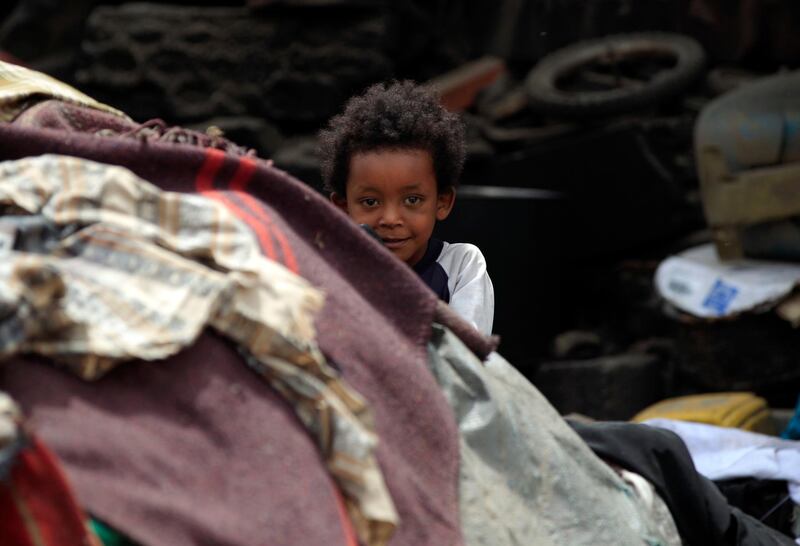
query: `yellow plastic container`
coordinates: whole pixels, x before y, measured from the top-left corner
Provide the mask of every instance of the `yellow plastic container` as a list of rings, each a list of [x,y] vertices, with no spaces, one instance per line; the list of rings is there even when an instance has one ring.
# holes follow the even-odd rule
[[[697,422],[720,426],[740,429],[767,434],[775,434],[775,427],[765,400],[749,392],[728,392],[693,395],[667,399],[650,406],[637,414],[632,420],[636,422],[641,422],[649,419],[660,418]]]

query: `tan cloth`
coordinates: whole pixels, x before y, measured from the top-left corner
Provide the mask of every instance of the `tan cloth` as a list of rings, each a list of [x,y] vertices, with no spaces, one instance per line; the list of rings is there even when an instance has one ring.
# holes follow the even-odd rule
[[[70,86],[42,73],[9,63],[0,61],[0,121],[8,122],[12,120],[37,99],[52,98],[61,100],[107,112],[121,117],[125,119],[130,119],[123,112],[101,103],[84,94]]]
[[[166,358],[192,343],[207,324],[237,343],[250,365],[287,399],[317,442],[332,475],[343,492],[352,519],[362,541],[370,545],[386,544],[399,520],[374,455],[377,439],[365,401],[327,364],[315,344],[313,320],[324,299],[312,286],[280,265],[263,257],[250,230],[217,201],[196,195],[164,192],[123,168],[65,156],[47,155],[0,164],[0,213],[0,235],[6,238],[5,255],[0,256],[0,310],[12,310],[0,314],[0,359],[21,352],[41,354],[65,364],[84,379],[95,379],[122,361],[136,358],[149,360]],[[13,222],[14,214],[34,215],[61,230],[44,253],[10,250],[18,233]]]

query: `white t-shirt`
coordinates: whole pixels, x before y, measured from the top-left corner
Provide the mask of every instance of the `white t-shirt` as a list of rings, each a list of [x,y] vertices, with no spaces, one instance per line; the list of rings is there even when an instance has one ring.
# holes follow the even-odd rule
[[[414,268],[420,276],[443,300],[447,301],[453,310],[483,333],[489,335],[492,330],[494,307],[494,296],[493,287],[487,271],[486,260],[477,246],[467,243],[448,243],[431,238],[426,254]]]

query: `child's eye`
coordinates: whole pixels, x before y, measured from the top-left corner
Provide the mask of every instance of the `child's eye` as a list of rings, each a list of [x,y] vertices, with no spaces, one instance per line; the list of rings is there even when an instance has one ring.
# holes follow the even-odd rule
[[[422,198],[418,196],[409,196],[405,198],[405,201],[407,205],[416,205],[422,202]]]
[[[374,198],[365,198],[360,200],[360,203],[366,207],[371,208],[377,206],[378,202],[378,200]]]

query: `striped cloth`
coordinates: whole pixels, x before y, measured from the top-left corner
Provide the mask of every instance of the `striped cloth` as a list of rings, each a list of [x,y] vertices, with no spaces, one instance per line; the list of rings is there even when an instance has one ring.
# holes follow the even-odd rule
[[[0,319],[0,359],[24,352],[44,355],[64,364],[84,379],[96,379],[123,360],[166,358],[191,345],[207,325],[238,344],[249,365],[286,399],[317,442],[328,469],[344,495],[349,514],[365,545],[385,545],[399,520],[374,454],[377,443],[372,417],[363,398],[328,365],[316,345],[314,319],[323,302],[322,295],[301,277],[262,255],[254,233],[219,201],[203,196],[162,191],[123,168],[68,156],[46,155],[0,163],[0,232],[7,242],[0,246],[0,306],[14,311]],[[29,229],[31,217],[47,222],[53,227]],[[44,252],[20,251],[20,245],[35,247],[37,236]]]
[[[120,111],[97,101],[68,85],[45,74],[6,62],[0,61],[0,121],[7,122],[11,121],[33,103],[43,99],[52,98],[107,112],[128,120],[128,116]]]

